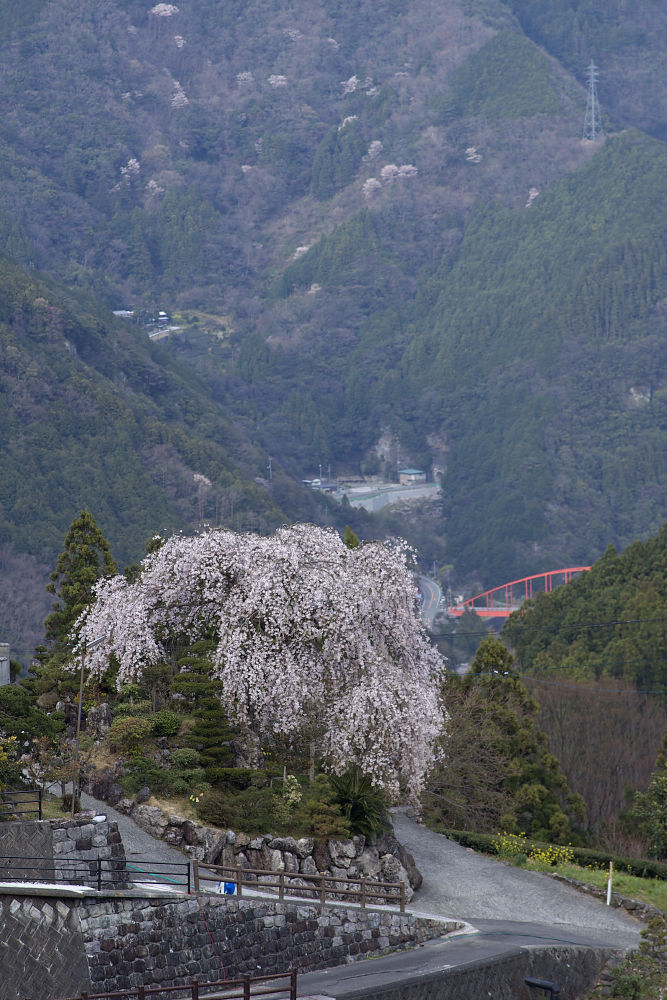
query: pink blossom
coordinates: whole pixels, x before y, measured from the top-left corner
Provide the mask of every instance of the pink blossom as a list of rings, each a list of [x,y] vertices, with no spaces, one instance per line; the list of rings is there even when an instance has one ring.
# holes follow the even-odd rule
[[[90,648],[86,663],[92,674],[103,675],[113,652],[119,663],[118,685],[138,679],[145,667],[168,658],[175,644],[191,643],[212,631],[218,638],[213,660],[215,674],[222,682],[222,699],[236,720],[260,733],[297,736],[315,725],[326,765],[337,774],[356,764],[395,797],[402,785],[416,802],[425,775],[434,760],[434,745],[444,722],[438,692],[444,662],[427,638],[418,611],[417,592],[409,565],[412,553],[404,542],[372,542],[349,550],[335,532],[308,525],[281,528],[271,538],[214,530],[189,538],[175,536],[143,561],[140,579],[130,584],[121,576],[98,583],[95,601],[76,624],[79,640],[108,636],[107,641]]]

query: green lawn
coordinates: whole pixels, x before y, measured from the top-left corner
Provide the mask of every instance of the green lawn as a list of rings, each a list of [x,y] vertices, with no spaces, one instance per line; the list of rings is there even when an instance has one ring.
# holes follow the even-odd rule
[[[612,886],[613,891],[627,897],[650,904],[663,912],[667,912],[667,881],[658,879],[645,879],[623,873],[614,872]],[[533,860],[529,860],[522,866],[530,870],[555,873],[606,889],[608,877],[608,871],[581,867],[574,864],[559,864],[556,868]]]

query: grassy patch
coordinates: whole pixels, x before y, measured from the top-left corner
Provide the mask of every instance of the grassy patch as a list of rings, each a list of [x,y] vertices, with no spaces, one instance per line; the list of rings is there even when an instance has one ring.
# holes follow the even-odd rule
[[[664,880],[656,879],[645,879],[623,873],[614,873],[612,885],[613,891],[623,896],[650,904],[663,912],[667,912],[667,884]],[[555,867],[547,865],[531,858],[522,866],[530,870],[557,874],[606,889],[607,885],[608,873],[599,869],[586,868],[572,864],[563,864]]]

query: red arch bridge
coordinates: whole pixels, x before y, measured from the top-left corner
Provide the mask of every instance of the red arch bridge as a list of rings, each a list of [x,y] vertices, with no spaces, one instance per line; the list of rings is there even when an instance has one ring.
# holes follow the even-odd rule
[[[460,617],[466,612],[473,612],[481,618],[506,618],[520,607],[522,603],[539,592],[551,592],[554,588],[570,581],[575,575],[590,570],[591,566],[577,566],[533,575],[509,582],[460,602],[446,609],[448,616]]]

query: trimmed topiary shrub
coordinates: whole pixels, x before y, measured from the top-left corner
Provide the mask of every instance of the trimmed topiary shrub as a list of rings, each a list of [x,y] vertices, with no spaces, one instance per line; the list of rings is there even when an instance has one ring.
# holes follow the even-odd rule
[[[127,751],[138,750],[151,735],[153,730],[152,723],[148,718],[130,716],[114,720],[111,725],[107,735],[109,745],[117,745]]]
[[[174,712],[168,709],[161,709],[153,714],[151,718],[152,726],[152,735],[156,737],[166,737],[175,736],[179,731],[181,725],[181,721],[178,715]]]
[[[175,767],[188,769],[197,768],[200,766],[201,757],[198,751],[190,748],[180,748],[172,751],[171,758]]]

